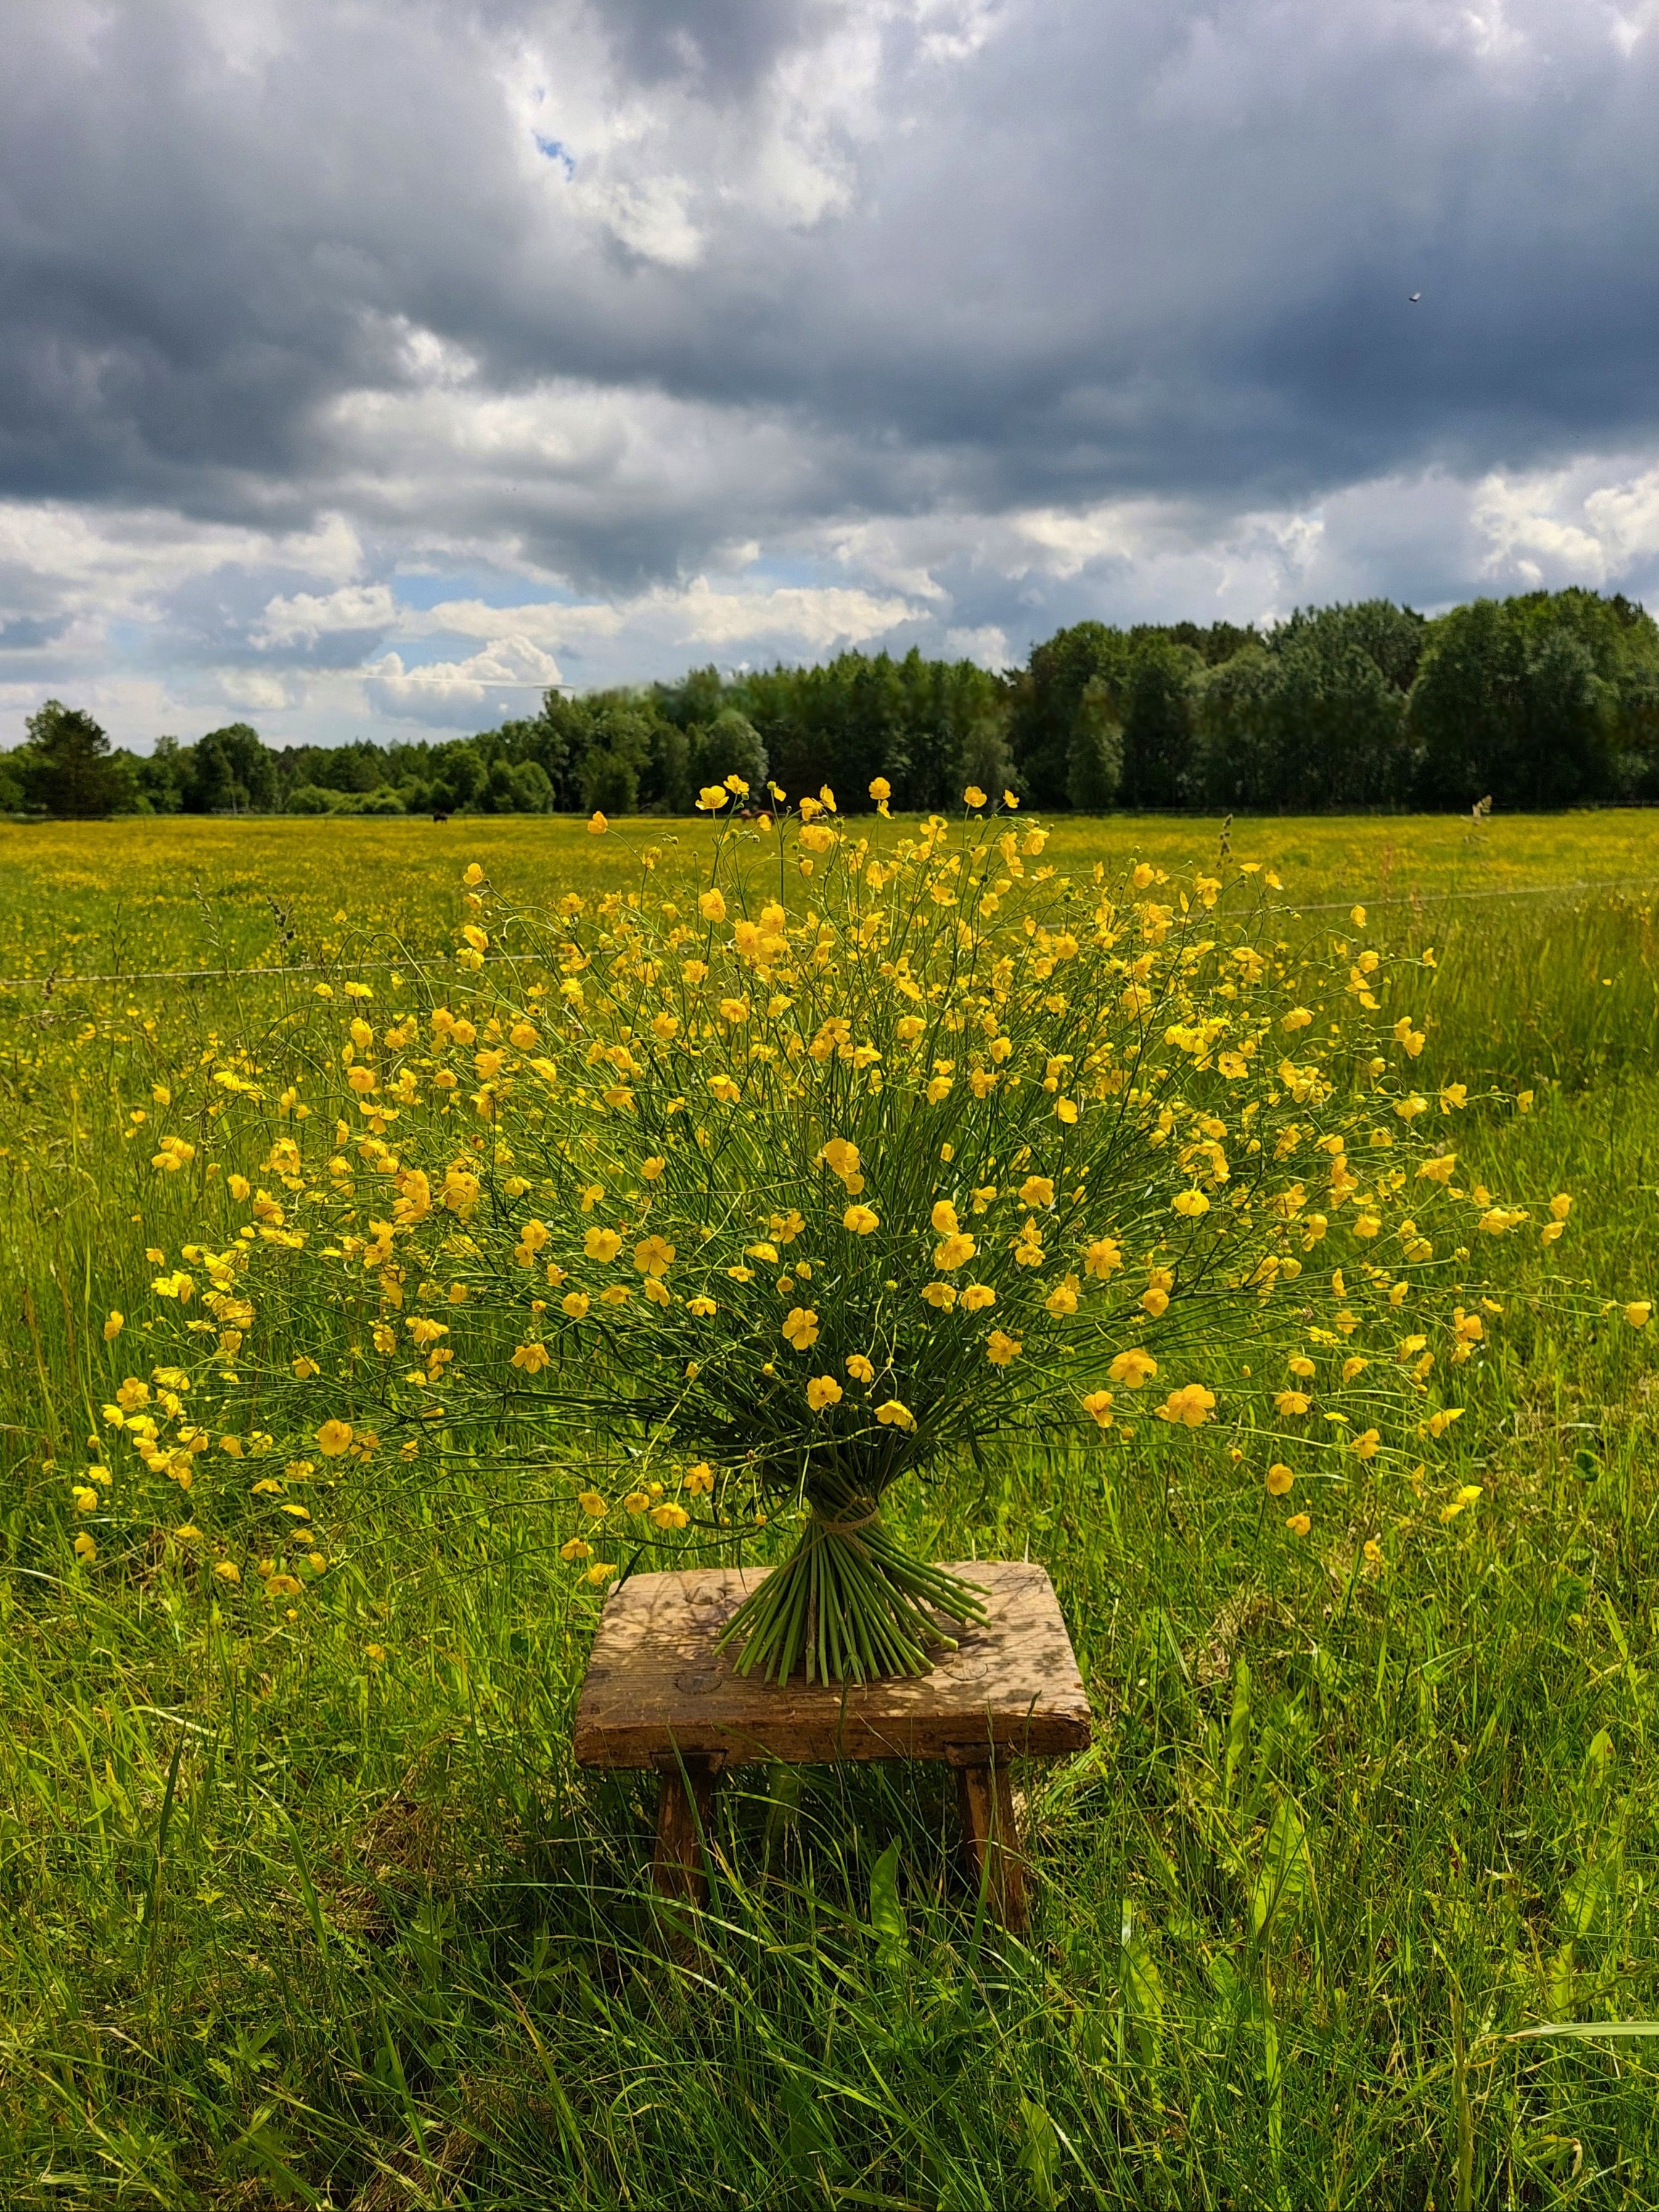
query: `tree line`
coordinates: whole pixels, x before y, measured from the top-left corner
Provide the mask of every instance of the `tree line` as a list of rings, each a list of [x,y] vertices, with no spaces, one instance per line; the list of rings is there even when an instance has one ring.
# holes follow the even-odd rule
[[[996,675],[972,663],[847,653],[823,665],[727,675],[704,667],[672,683],[544,697],[538,714],[452,741],[269,748],[246,722],[230,723],[188,744],[164,735],[145,756],[116,750],[91,716],[53,699],[28,720],[27,742],[0,757],[0,811],[85,817],[121,813],[689,813],[705,786],[740,775],[759,796],[769,779],[793,795],[830,783],[849,807],[882,775],[901,811],[952,807],[966,785],[1012,789],[1047,811],[1200,808],[1248,812],[1464,808],[1484,798],[1515,811],[1659,799],[1659,625],[1632,600],[1576,588],[1468,602],[1432,619],[1383,599],[1298,611],[1275,626],[1076,623],[1033,647],[1024,668]]]

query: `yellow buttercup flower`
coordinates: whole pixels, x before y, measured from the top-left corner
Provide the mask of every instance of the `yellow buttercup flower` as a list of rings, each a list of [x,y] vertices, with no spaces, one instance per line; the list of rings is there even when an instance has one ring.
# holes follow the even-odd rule
[[[1629,1325],[1636,1328],[1646,1328],[1650,1319],[1653,1309],[1651,1300],[1643,1299],[1627,1303],[1623,1309],[1624,1318]]]
[[[1158,1417],[1173,1424],[1191,1426],[1200,1426],[1211,1418],[1216,1403],[1213,1393],[1201,1384],[1188,1384],[1171,1392],[1162,1407],[1156,1409]]]
[[[1098,1389],[1085,1395],[1081,1401],[1083,1410],[1090,1415],[1103,1431],[1113,1425],[1112,1408],[1114,1404],[1114,1394],[1109,1390]]]
[[[622,1237],[613,1230],[595,1226],[585,1231],[583,1248],[585,1255],[590,1260],[606,1264],[613,1261],[622,1247]]]
[[[1292,1486],[1295,1480],[1293,1470],[1283,1462],[1276,1462],[1269,1466],[1266,1477],[1266,1487],[1271,1496],[1280,1496],[1287,1493]]]
[[[842,1226],[852,1233],[861,1236],[870,1234],[879,1225],[879,1218],[872,1209],[860,1204],[853,1204],[846,1209],[842,1217]]]
[[[660,1236],[653,1235],[640,1242],[635,1247],[634,1262],[637,1272],[650,1277],[658,1277],[665,1273],[676,1257],[676,1248]]]
[[[807,1403],[815,1413],[824,1411],[840,1403],[844,1395],[842,1385],[832,1376],[825,1375],[810,1380],[806,1387]]]
[[[851,1354],[844,1362],[846,1370],[851,1379],[859,1383],[866,1385],[874,1380],[875,1369],[872,1360],[861,1354]]]
[[[1138,1348],[1132,1348],[1115,1356],[1109,1369],[1109,1376],[1112,1382],[1124,1384],[1131,1389],[1139,1389],[1159,1370],[1155,1357]]]
[[[906,1432],[913,1431],[916,1425],[914,1413],[896,1399],[885,1401],[875,1410],[877,1420],[883,1425],[896,1427]]]
[[[1469,1507],[1479,1502],[1484,1494],[1483,1485],[1469,1484],[1461,1487],[1453,1499],[1441,1507],[1439,1517],[1443,1523],[1449,1523]]]
[[[819,1334],[818,1316],[815,1310],[797,1307],[791,1310],[782,1323],[781,1334],[792,1348],[799,1352],[808,1351],[817,1341]]]
[[[1000,1367],[1007,1367],[1023,1351],[1022,1341],[1000,1329],[994,1329],[987,1341],[986,1353],[990,1364]]]
[[[519,1345],[511,1356],[511,1366],[532,1376],[550,1364],[550,1356],[545,1344],[538,1340]]]
[[[350,1423],[337,1419],[331,1419],[323,1423],[317,1432],[318,1447],[325,1457],[340,1457],[350,1449],[354,1437],[354,1430]]]

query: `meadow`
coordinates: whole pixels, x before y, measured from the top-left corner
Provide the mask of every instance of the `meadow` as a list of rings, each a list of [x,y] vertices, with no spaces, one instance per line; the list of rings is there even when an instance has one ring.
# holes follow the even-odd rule
[[[1425,1069],[1481,1093],[1458,1130],[1462,1171],[1533,1206],[1571,1195],[1567,1236],[1517,1253],[1426,1489],[1399,1472],[1310,1483],[1301,1535],[1217,1427],[1110,1462],[1072,1445],[1008,1448],[903,1506],[910,1534],[941,1559],[1031,1554],[1053,1573],[1099,1722],[1087,1753],[1022,1778],[1037,1900],[1028,1942],[988,1926],[959,1881],[946,1778],[927,1768],[744,1771],[724,1795],[704,1947],[665,1953],[643,1886],[653,1808],[639,1783],[574,1771],[569,1723],[601,1593],[560,1559],[563,1485],[489,1449],[339,1470],[307,1494],[328,1566],[283,1607],[212,1582],[175,1540],[77,1559],[76,1494],[123,1378],[146,1373],[155,1278],[202,1221],[211,1143],[183,1174],[153,1168],[152,1141],[186,1095],[202,1139],[249,1070],[291,1052],[319,1019],[318,981],[374,969],[387,994],[453,946],[468,862],[526,906],[631,881],[628,847],[656,846],[665,877],[702,862],[706,829],[644,821],[598,842],[569,820],[177,822],[0,828],[0,2201],[20,2207],[817,2207],[1646,2206],[1659,2196],[1656,1631],[1652,1331],[1626,1318],[1659,1286],[1659,836],[1639,812],[1540,818],[1063,819],[1048,855],[1065,872],[1247,859],[1278,870],[1286,938],[1355,935],[1421,962]]]

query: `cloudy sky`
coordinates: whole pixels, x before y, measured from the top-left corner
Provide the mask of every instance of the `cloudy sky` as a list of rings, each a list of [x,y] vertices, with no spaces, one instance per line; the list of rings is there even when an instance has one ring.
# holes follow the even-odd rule
[[[1074,618],[1272,618],[1299,603],[1383,592],[1430,608],[1470,593],[1578,582],[1659,597],[1659,0],[8,0],[0,101],[0,744],[49,692],[91,708],[123,744],[248,718],[274,742],[454,733],[527,709],[543,684],[590,684],[884,646],[1006,662]]]

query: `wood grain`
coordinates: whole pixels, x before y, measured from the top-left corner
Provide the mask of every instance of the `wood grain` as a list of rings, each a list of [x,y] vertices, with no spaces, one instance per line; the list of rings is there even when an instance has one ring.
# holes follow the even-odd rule
[[[721,1569],[632,1577],[612,1593],[603,1612],[576,1717],[574,1749],[579,1765],[607,1768],[649,1768],[670,1756],[722,1756],[727,1764],[950,1758],[957,1765],[1014,1756],[1056,1757],[1080,1749],[1090,1741],[1091,1710],[1050,1580],[1040,1565],[1019,1562],[956,1563],[955,1570],[987,1589],[987,1621],[957,1631],[959,1646],[927,1675],[857,1686],[779,1685],[736,1674],[733,1652],[715,1652],[718,1633],[765,1571]]]

